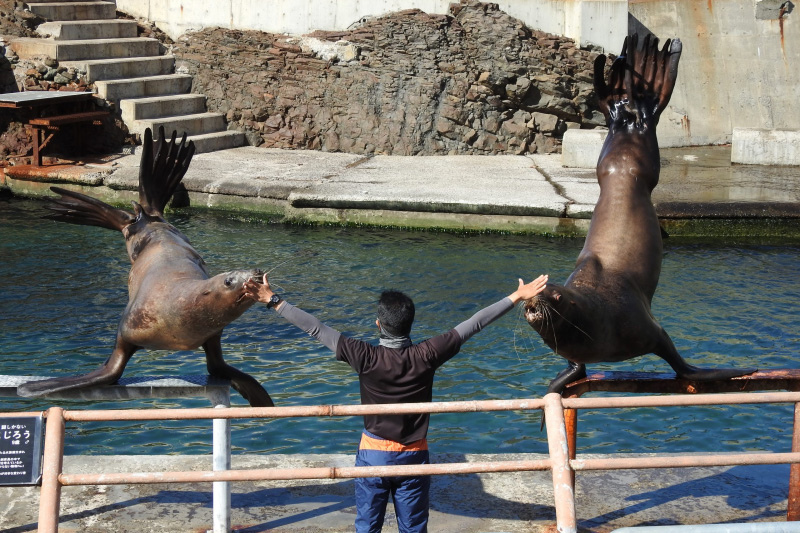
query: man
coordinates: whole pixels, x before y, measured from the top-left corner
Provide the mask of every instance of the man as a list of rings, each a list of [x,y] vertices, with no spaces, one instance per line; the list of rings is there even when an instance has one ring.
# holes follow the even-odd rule
[[[381,335],[378,346],[344,336],[307,313],[283,300],[273,292],[265,274],[263,284],[250,280],[245,285],[245,295],[253,299],[265,303],[294,325],[314,337],[335,353],[337,359],[348,363],[358,373],[362,404],[412,403],[431,401],[435,370],[458,352],[462,344],[483,328],[513,308],[516,303],[533,298],[543,290],[548,279],[545,274],[525,285],[520,278],[517,290],[496,303],[485,308],[451,330],[417,344],[412,343],[410,333],[415,314],[414,304],[408,296],[398,291],[384,291],[379,300],[376,324]],[[380,533],[390,494],[393,500],[400,533],[418,533],[427,532],[430,476],[356,478],[356,498],[357,516],[355,524],[357,533]],[[355,466],[377,466],[407,464],[427,464],[429,456],[426,438],[430,414],[370,415],[364,417],[364,428]]]

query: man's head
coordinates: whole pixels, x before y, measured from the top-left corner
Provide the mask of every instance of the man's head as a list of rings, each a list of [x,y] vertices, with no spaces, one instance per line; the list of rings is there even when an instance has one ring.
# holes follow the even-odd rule
[[[393,290],[389,290],[382,293],[378,303],[378,319],[380,327],[389,334],[395,336],[409,336],[415,315],[415,307],[413,301],[407,296],[401,292]]]

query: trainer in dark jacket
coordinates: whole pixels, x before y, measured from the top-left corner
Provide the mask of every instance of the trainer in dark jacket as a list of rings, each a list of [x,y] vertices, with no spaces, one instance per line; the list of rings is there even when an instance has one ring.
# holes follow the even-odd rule
[[[362,404],[410,403],[431,402],[435,370],[455,355],[469,338],[514,307],[519,301],[531,299],[541,292],[547,281],[547,276],[543,275],[526,285],[520,279],[518,289],[507,297],[483,309],[451,330],[417,344],[411,343],[410,334],[415,312],[413,301],[403,293],[396,291],[385,291],[379,300],[377,325],[380,332],[380,342],[378,346],[344,336],[309,314],[281,299],[272,291],[265,274],[263,284],[250,281],[245,286],[246,295],[271,307],[291,323],[316,338],[335,353],[337,359],[346,362],[358,373]],[[380,532],[389,496],[393,499],[400,532],[426,532],[427,528],[430,478],[426,477],[356,478],[356,532]],[[424,464],[428,462],[427,434],[429,414],[407,415],[369,415],[364,417],[364,429],[356,461],[356,466],[381,466],[389,464]]]

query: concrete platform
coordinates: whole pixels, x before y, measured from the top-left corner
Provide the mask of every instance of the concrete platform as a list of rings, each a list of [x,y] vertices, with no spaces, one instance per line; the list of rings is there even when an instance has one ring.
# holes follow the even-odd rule
[[[624,526],[785,521],[789,469],[787,465],[578,473],[577,482],[577,512],[579,531],[605,533]],[[554,532],[555,515],[552,492],[552,480],[550,472],[439,476],[432,480],[430,531],[439,533]],[[212,528],[211,485],[161,485],[68,487],[62,493],[60,531],[132,533],[168,532],[201,532]],[[249,533],[272,531],[324,533],[352,532],[355,515],[352,480],[300,480],[232,483],[232,530]],[[210,456],[69,456],[65,458],[64,473],[201,470],[210,470]],[[0,487],[0,532],[15,533],[35,531],[38,514],[38,487]],[[284,468],[294,466],[352,466],[354,457],[346,454],[309,456],[297,455],[233,455],[233,468]],[[465,455],[433,453],[433,462],[470,462],[500,459],[538,459],[539,455]],[[390,507],[383,531],[394,532],[398,530]]]
[[[563,167],[561,155],[499,156],[366,157],[353,154],[243,147],[196,155],[184,179],[193,207],[236,211],[290,222],[370,225],[457,231],[497,231],[566,236],[584,236],[600,191],[593,169]],[[662,225],[671,236],[701,237],[712,236],[800,238],[800,167],[730,164],[731,146],[662,149],[662,177],[652,196]],[[122,156],[102,165],[85,164],[80,171],[91,175],[91,179],[63,174],[56,179],[18,167],[6,167],[2,185],[19,195],[35,197],[50,194],[49,185],[67,182],[93,196],[127,208],[137,197],[139,154]]]

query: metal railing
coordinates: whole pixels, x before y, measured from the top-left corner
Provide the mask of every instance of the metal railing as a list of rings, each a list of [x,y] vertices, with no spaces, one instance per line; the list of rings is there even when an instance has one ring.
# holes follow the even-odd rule
[[[558,530],[567,533],[577,532],[574,486],[574,471],[593,470],[723,466],[758,464],[792,464],[789,495],[797,493],[798,480],[795,470],[800,462],[800,392],[781,392],[590,398],[563,398],[557,394],[549,394],[541,399],[500,400],[373,405],[331,405],[263,408],[117,410],[66,410],[55,406],[46,411],[46,430],[39,515],[39,532],[56,533],[58,528],[61,491],[62,486],[170,483],[220,482],[303,479],[330,479],[408,475],[430,475],[550,470],[553,478],[554,501]],[[62,472],[65,429],[67,422],[136,420],[140,421],[167,420],[355,416],[370,414],[397,414],[529,410],[544,409],[550,458],[536,460],[370,467],[331,467],[210,471],[142,472],[92,474],[66,474]],[[570,435],[570,423],[574,432],[575,417],[571,423],[565,419],[565,412],[586,409],[746,404],[795,403],[793,452],[653,456],[589,459],[577,458],[574,434]],[[787,516],[791,519],[798,512],[799,502],[789,496]]]

